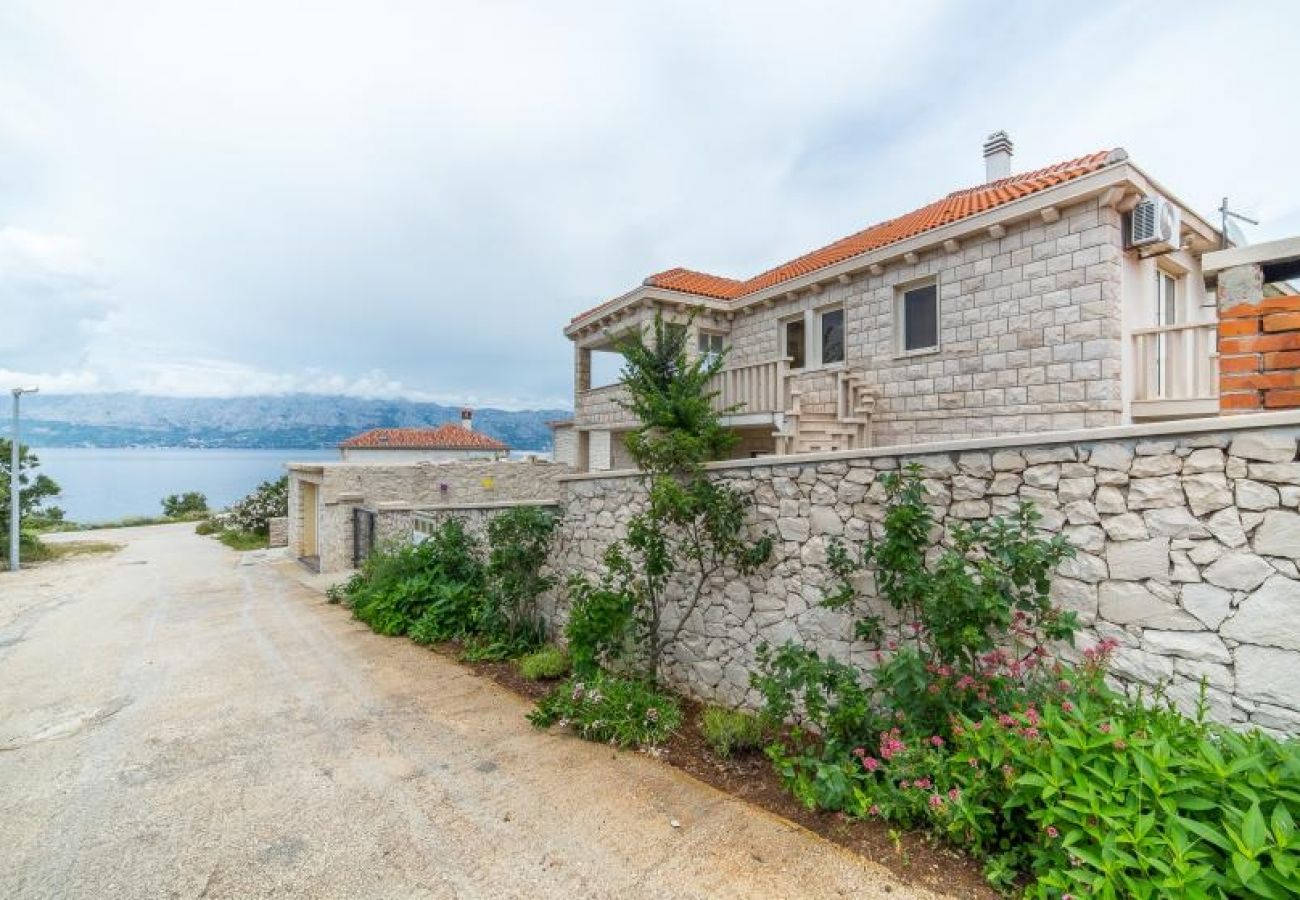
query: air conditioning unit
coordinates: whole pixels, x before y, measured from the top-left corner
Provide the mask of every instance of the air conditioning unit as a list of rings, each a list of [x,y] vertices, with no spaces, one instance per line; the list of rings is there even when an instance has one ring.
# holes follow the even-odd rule
[[[1130,214],[1129,246],[1133,248],[1168,249],[1177,249],[1180,245],[1180,212],[1174,204],[1162,197],[1156,196],[1146,196],[1139,201]]]

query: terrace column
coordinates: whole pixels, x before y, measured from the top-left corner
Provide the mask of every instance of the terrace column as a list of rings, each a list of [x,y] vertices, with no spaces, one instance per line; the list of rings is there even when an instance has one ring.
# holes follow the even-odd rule
[[[574,382],[575,394],[585,393],[591,389],[591,350],[580,346],[575,343],[574,372]]]

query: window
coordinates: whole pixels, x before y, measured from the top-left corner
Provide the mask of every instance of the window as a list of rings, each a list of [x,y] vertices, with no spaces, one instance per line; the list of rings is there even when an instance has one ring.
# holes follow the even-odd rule
[[[939,344],[938,325],[938,305],[937,284],[932,283],[907,290],[900,297],[899,308],[902,323],[899,332],[901,351],[905,353],[926,350],[937,349]]]
[[[806,360],[805,353],[805,321],[801,318],[787,322],[783,324],[784,334],[784,347],[785,355],[791,359],[790,368],[795,369],[801,369],[805,367]]]
[[[664,339],[672,345],[680,347],[689,346],[686,344],[687,334],[687,328],[685,324],[668,322],[664,324],[663,329]]]
[[[843,362],[845,346],[844,310],[840,308],[825,311],[820,314],[821,364],[826,365]]]
[[[724,335],[717,333],[712,333],[701,331],[698,335],[698,351],[700,356],[708,358],[721,356],[725,350]]]
[[[1178,324],[1180,318],[1177,299],[1177,281],[1175,277],[1167,272],[1157,269],[1156,275],[1157,321],[1158,326],[1166,326]]]

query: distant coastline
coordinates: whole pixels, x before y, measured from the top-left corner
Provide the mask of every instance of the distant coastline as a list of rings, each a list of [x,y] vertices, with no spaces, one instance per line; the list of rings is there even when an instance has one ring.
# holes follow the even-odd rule
[[[120,394],[35,395],[24,403],[23,441],[36,446],[78,448],[200,449],[261,449],[268,450],[331,449],[348,437],[368,428],[432,425],[459,420],[459,407],[413,401],[304,394],[231,398],[183,398]],[[548,451],[552,443],[549,421],[571,418],[571,413],[563,409],[504,410],[487,407],[475,409],[475,427],[519,451]]]

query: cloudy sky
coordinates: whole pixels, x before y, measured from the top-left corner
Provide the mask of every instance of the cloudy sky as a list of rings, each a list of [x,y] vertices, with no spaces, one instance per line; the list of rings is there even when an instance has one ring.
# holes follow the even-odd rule
[[[1016,170],[1119,145],[1169,189],[1208,216],[1224,195],[1263,222],[1253,240],[1300,234],[1299,124],[1293,66],[1277,39],[1300,28],[1300,3],[1095,3],[1072,19],[1037,2],[762,2],[520,3],[377,0],[85,2],[0,0],[0,385],[35,380],[47,391],[123,390],[203,396],[310,391],[522,406],[569,404],[571,351],[560,329],[573,314],[632,287],[648,274],[678,264],[741,277],[982,178],[981,140],[1000,127],[1016,140]]]

